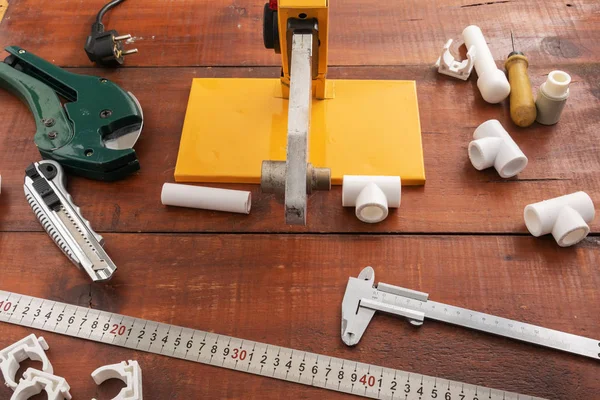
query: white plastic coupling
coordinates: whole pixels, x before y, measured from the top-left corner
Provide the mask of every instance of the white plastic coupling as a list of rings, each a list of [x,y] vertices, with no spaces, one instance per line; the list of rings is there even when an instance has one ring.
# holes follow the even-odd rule
[[[538,123],[545,125],[553,125],[559,122],[560,118],[569,96],[569,86],[571,82],[571,77],[565,72],[559,70],[550,72],[546,81],[541,85],[536,99],[537,115],[536,119]]]
[[[401,200],[401,180],[399,176],[353,176],[347,175],[343,177],[342,198],[343,207],[356,207],[356,215],[359,220],[366,223],[377,223],[386,219],[388,215],[388,208],[399,208]]]
[[[578,192],[537,203],[528,205],[524,208],[524,218],[527,228],[532,235],[537,237],[551,233],[560,247],[565,247],[571,246],[581,241],[589,234],[590,230],[588,223],[592,222],[595,216],[595,208],[592,200],[586,192]]]
[[[474,46],[471,46],[468,50],[467,55],[467,59],[462,61],[457,61],[451,53],[450,50],[453,40],[449,39],[444,46],[441,56],[438,59],[435,65],[438,69],[438,73],[464,80],[468,80],[474,66],[476,51]]]
[[[39,394],[45,390],[48,400],[71,400],[70,387],[64,378],[56,376],[52,374],[30,368],[25,371],[23,380],[21,379],[10,400],[27,400],[31,397]]]
[[[476,55],[475,66],[478,76],[477,85],[483,98],[486,102],[494,104],[502,101],[507,98],[510,93],[511,88],[507,78],[504,72],[497,68],[495,61],[483,35],[481,30],[478,26],[472,25],[464,29],[462,34],[467,48],[475,47]]]
[[[567,98],[569,94],[569,86],[571,82],[571,76],[565,72],[556,70],[551,72],[550,72],[545,83],[543,83],[541,87],[545,94],[549,97],[553,99],[561,100]]]
[[[524,154],[508,133],[502,126],[498,120],[489,120],[480,125],[474,132],[473,138],[468,147],[468,152],[469,158],[473,166],[478,170],[482,170],[494,166],[502,178],[510,178],[520,173],[527,166],[528,160]]]
[[[53,368],[45,353],[49,348],[48,344],[43,337],[36,337],[34,333],[1,350],[0,351],[0,369],[4,378],[6,386],[14,390],[18,387],[16,380],[16,374],[20,367],[20,363],[25,360],[29,359],[42,362],[42,369],[44,373],[53,374]]]
[[[128,362],[124,361],[120,363],[100,367],[91,374],[92,378],[98,386],[107,380],[112,379],[118,379],[124,382],[126,385],[113,400],[143,400],[142,377],[142,372],[138,362],[129,360]]]
[[[249,214],[251,209],[251,192],[187,185],[168,183],[164,183],[162,190],[161,199],[163,205],[185,207],[217,211],[231,212],[236,213]]]

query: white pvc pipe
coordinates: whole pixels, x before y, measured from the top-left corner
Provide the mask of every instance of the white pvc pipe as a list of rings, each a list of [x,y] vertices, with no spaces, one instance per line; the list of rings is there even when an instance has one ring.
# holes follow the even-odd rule
[[[343,177],[342,198],[342,203],[344,207],[356,207],[356,215],[359,220],[368,223],[377,223],[386,219],[389,213],[388,208],[399,208],[401,199],[401,179],[397,176],[351,176],[347,175]]]
[[[228,190],[224,189],[205,187],[177,184],[166,183],[162,187],[161,200],[163,205],[175,206],[238,213],[249,214],[251,207],[251,193],[247,191]]]
[[[489,120],[480,125],[475,131],[473,137],[474,140],[468,145],[468,152],[469,158],[473,166],[478,170],[482,170],[494,166],[502,178],[509,178],[518,174],[527,166],[528,160],[521,150],[508,133],[497,120]]]
[[[589,195],[581,191],[575,193],[528,205],[524,208],[524,218],[527,228],[532,235],[536,237],[552,233],[559,246],[566,247],[576,244],[585,238],[589,233],[590,229],[588,223],[592,222],[595,216],[595,207]]]
[[[463,30],[463,36],[466,48],[475,47],[475,66],[478,76],[477,85],[485,101],[494,104],[503,101],[510,93],[510,85],[504,72],[498,69],[481,30],[478,26],[472,25]]]

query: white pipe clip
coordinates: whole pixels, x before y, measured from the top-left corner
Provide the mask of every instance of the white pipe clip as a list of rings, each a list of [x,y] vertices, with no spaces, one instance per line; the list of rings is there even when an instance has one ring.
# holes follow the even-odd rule
[[[446,43],[443,49],[440,57],[437,61],[435,65],[438,69],[439,73],[463,80],[467,80],[472,72],[475,62],[476,50],[475,46],[469,47],[467,54],[467,59],[462,61],[457,61],[451,53],[450,50],[453,40],[449,39]]]
[[[193,208],[236,213],[249,214],[251,209],[251,192],[247,191],[232,190],[179,184],[165,183],[162,188],[161,199],[163,205]]]
[[[142,372],[138,362],[129,360],[128,362],[124,361],[120,363],[100,367],[94,371],[91,375],[95,383],[99,385],[109,379],[118,379],[124,382],[126,385],[113,400],[143,400],[142,377]]]
[[[46,392],[48,400],[71,400],[70,387],[64,378],[56,376],[52,374],[37,370],[32,368],[28,368],[21,379],[10,400],[26,400],[33,396],[40,394],[42,391]]]
[[[343,207],[356,207],[356,215],[359,220],[366,223],[377,223],[386,219],[388,215],[388,208],[399,208],[401,200],[401,180],[399,176],[353,176],[347,175],[343,177],[342,199]]]
[[[32,334],[1,350],[0,351],[0,369],[3,375],[6,385],[13,390],[17,389],[16,374],[20,367],[20,363],[25,360],[29,359],[42,362],[42,369],[44,373],[53,374],[53,368],[45,353],[49,348],[48,344],[43,337],[36,338],[35,334]]]
[[[502,126],[498,120],[489,120],[480,125],[474,132],[473,138],[468,147],[468,152],[469,158],[473,166],[478,170],[482,170],[494,166],[502,178],[510,178],[520,173],[527,166],[528,160],[521,150],[508,133]]]
[[[592,222],[595,216],[595,208],[592,200],[587,193],[582,191],[529,205],[524,208],[524,218],[527,228],[532,235],[537,237],[551,233],[560,247],[565,247],[571,246],[586,238],[590,231],[588,224]]]

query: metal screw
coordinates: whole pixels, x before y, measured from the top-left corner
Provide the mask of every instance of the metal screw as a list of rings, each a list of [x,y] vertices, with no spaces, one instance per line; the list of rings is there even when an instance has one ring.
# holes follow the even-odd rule
[[[101,111],[100,116],[102,118],[107,118],[111,116],[112,115],[112,111],[108,109]]]
[[[48,133],[48,137],[51,139],[55,139],[57,137],[58,133],[56,131],[52,131]]]
[[[55,125],[55,120],[53,118],[50,118],[46,119],[42,119],[42,123],[47,127],[51,127]]]
[[[26,51],[22,49],[18,51],[19,54],[23,54],[27,52]]]
[[[93,155],[93,150],[89,149],[91,150],[86,150],[85,153],[86,156],[89,157]]]
[[[101,78],[100,81],[102,83],[106,83],[109,81],[107,79],[103,78]]]

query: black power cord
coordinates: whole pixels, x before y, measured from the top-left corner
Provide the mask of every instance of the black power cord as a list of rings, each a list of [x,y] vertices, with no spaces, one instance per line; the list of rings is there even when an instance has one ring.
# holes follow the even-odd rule
[[[104,23],[102,23],[105,13],[126,0],[112,0],[104,6],[97,14],[96,19],[91,28],[91,33],[87,38],[84,49],[89,59],[97,64],[105,66],[119,66],[123,64],[125,56],[132,54],[137,53],[137,49],[124,50],[123,41],[131,39],[131,35],[119,35],[116,30],[105,31]]]
[[[96,19],[96,23],[101,24],[102,24],[102,20],[107,11],[108,11],[112,8],[125,1],[126,0],[114,0],[102,7],[102,8],[98,13]]]

